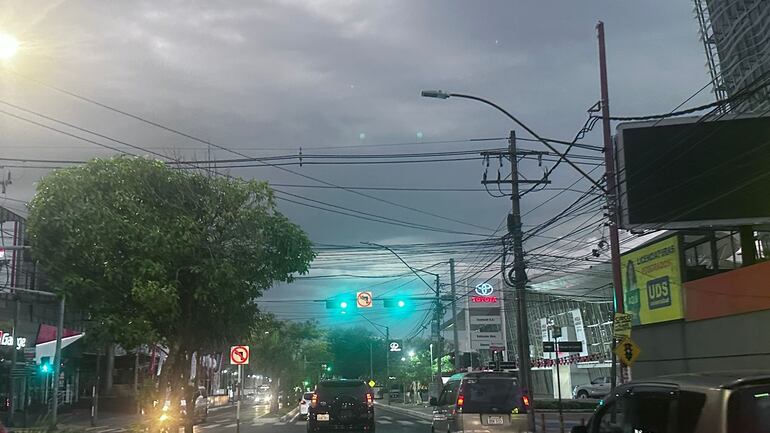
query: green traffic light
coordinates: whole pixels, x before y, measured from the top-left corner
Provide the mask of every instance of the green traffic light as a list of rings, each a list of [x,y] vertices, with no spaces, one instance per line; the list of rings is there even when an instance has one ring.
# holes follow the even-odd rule
[[[41,367],[41,371],[44,373],[48,373],[50,371],[50,367],[49,364],[42,364]]]
[[[340,308],[345,309],[348,307],[348,303],[346,301],[342,301],[341,303],[340,301]]]
[[[400,308],[404,307],[406,304],[404,300],[398,300],[397,305]]]
[[[332,371],[332,367],[330,366],[329,365],[326,369],[327,372],[331,372]]]

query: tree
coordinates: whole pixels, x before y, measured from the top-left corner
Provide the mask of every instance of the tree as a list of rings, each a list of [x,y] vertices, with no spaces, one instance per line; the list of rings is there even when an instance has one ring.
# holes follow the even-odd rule
[[[276,320],[272,315],[264,314],[260,319],[259,325],[250,340],[252,351],[251,367],[272,378],[274,391],[284,391],[284,395],[288,396],[307,379],[306,360],[310,362],[319,357],[323,358],[327,354],[325,342],[320,339],[321,333],[314,322],[301,323]],[[271,404],[271,410],[275,412],[278,408],[277,392],[272,392],[273,400]]]
[[[98,326],[96,330],[127,348],[150,342],[166,344],[171,351],[165,367],[172,390],[178,390],[188,383],[192,354],[221,349],[222,342],[239,341],[249,335],[259,313],[256,301],[275,281],[291,282],[293,273],[305,273],[314,256],[309,239],[302,230],[277,211],[273,194],[266,183],[205,176],[199,173],[172,169],[159,161],[140,158],[117,157],[112,159],[96,159],[82,166],[54,171],[42,180],[30,205],[29,232],[33,253],[57,289],[73,304],[86,311]]]
[[[353,328],[337,328],[328,332],[327,339],[333,359],[333,374],[338,377],[368,379],[370,375],[370,344],[376,344],[375,337],[371,331],[366,328],[357,327]],[[383,359],[382,355],[383,351],[379,351],[380,356],[375,355],[375,362]]]

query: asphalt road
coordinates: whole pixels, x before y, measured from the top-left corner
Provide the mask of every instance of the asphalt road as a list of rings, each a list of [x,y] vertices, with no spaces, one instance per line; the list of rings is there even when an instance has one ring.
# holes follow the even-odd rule
[[[267,406],[244,405],[242,408],[240,433],[306,433],[306,422],[299,418],[282,423],[278,417],[267,415]],[[392,412],[378,407],[375,411],[376,423],[376,432],[381,433],[430,433],[430,422]],[[195,426],[195,433],[235,433],[236,429],[235,412],[234,408],[229,407],[209,414],[209,418],[206,423]]]

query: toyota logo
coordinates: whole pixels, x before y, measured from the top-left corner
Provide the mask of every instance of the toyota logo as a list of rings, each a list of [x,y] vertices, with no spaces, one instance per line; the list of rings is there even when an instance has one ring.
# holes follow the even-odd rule
[[[479,296],[488,296],[492,294],[494,290],[493,286],[487,283],[483,283],[476,286],[475,291]]]

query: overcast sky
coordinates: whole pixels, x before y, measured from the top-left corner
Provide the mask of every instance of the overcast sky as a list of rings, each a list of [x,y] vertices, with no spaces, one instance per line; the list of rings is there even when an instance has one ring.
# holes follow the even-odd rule
[[[22,45],[18,55],[0,67],[1,100],[176,158],[208,159],[204,145],[52,90],[39,82],[67,90],[254,157],[295,153],[362,154],[431,152],[503,147],[504,141],[471,142],[454,140],[505,137],[513,125],[496,111],[472,101],[423,99],[420,89],[436,88],[488,97],[511,111],[543,136],[571,140],[587,117],[586,110],[599,99],[599,90],[595,25],[599,19],[606,23],[611,109],[617,115],[649,114],[669,111],[708,82],[705,59],[690,1],[417,1],[287,0],[237,1],[63,1],[3,0],[0,9],[0,30],[17,35]],[[485,192],[424,192],[364,191],[369,195],[466,223],[462,224],[380,202],[344,190],[278,187],[284,191],[354,210],[447,230],[489,235],[501,222],[511,206],[508,199],[491,197]],[[288,166],[292,171],[337,185],[378,187],[479,188],[484,166],[476,160],[425,164]],[[354,245],[364,242],[399,244],[480,239],[472,236],[436,232],[361,220],[283,201],[279,207],[318,243]],[[0,116],[0,150],[4,158],[83,159],[117,153],[7,116]],[[346,278],[304,280],[274,288],[264,299],[318,299],[376,284],[375,294],[388,290],[422,293],[425,288],[420,281]],[[359,275],[401,274],[407,270],[394,256],[361,254],[338,260],[320,259],[311,276],[345,273]],[[21,210],[34,192],[35,183],[48,170],[13,167],[5,207]],[[292,185],[321,185],[315,181],[271,167],[231,169],[233,175]],[[264,303],[265,307],[287,318],[311,317],[338,322],[319,303]],[[541,223],[579,196],[575,193],[565,193],[525,216],[524,225]],[[418,267],[449,259],[446,255],[417,254],[414,249],[402,253],[411,264]],[[563,163],[551,178],[553,188],[562,188],[577,180],[576,172]],[[524,196],[522,210],[528,212],[558,192],[544,191]],[[135,154],[142,152],[36,118],[35,120]],[[405,334],[411,326],[399,325],[378,308],[370,316]],[[479,255],[458,250],[461,276]],[[535,161],[523,162],[523,175],[537,179],[543,172]],[[688,104],[695,105],[714,99],[706,90]],[[598,126],[583,142],[602,144]],[[30,118],[35,117],[2,104],[0,110]],[[211,155],[218,159],[238,157],[216,148]],[[522,142],[519,147],[542,150],[538,143]],[[447,281],[445,264],[434,268]],[[497,177],[497,163],[493,161],[488,175]],[[554,237],[570,226],[547,233]],[[575,186],[585,191],[587,182]]]

